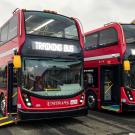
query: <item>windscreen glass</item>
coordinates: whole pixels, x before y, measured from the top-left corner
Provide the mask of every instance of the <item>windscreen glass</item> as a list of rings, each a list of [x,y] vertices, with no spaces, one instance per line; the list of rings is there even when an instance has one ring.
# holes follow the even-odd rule
[[[74,20],[61,15],[49,13],[41,12],[27,12],[29,11],[25,12],[25,20],[26,34],[42,36],[56,37],[69,39],[73,39],[78,40],[78,34],[76,26]]]
[[[82,79],[81,81],[82,75],[82,62],[78,60],[79,61],[75,61],[60,59],[59,60],[53,59],[55,60],[49,59],[45,60],[29,59],[25,59],[23,62],[23,73],[22,86],[23,90],[28,91],[26,92],[34,93],[38,95],[45,96],[65,96],[72,95],[81,91],[82,89]]]

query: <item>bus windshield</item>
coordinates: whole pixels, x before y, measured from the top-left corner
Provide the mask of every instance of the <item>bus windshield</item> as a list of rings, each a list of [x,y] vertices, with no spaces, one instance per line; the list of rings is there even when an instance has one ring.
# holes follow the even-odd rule
[[[135,25],[133,24],[124,24],[126,25],[122,25],[124,32],[127,44],[135,43]]]
[[[55,60],[49,59],[45,60],[31,59],[25,59],[23,62],[23,78],[22,89],[27,91],[28,92],[29,92],[43,96],[66,96],[75,94],[81,91],[82,89],[82,82],[81,78],[82,70],[82,66],[81,61],[69,61],[61,59],[58,60],[54,59]]]
[[[135,25],[133,24],[125,24],[123,25],[122,25],[125,35],[127,45],[125,54],[124,58],[129,60],[130,62],[131,69],[130,71],[125,73],[125,84],[126,88],[130,90],[135,89]]]
[[[125,78],[124,76],[125,81],[125,85],[128,90],[132,90],[135,89],[135,61],[133,60],[134,61],[130,61],[131,66],[131,70],[129,72],[125,72]]]
[[[78,34],[76,26],[74,20],[71,19],[61,15],[49,13],[41,12],[32,11],[34,12],[27,11],[23,14],[25,14],[25,20],[26,34],[42,36],[47,36],[60,38],[73,39],[78,40]]]

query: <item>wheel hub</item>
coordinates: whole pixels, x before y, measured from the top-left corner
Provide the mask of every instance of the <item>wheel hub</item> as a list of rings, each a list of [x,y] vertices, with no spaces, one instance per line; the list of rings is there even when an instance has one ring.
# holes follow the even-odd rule
[[[89,106],[91,106],[95,104],[95,100],[94,95],[93,97],[92,95],[88,97],[88,102]]]

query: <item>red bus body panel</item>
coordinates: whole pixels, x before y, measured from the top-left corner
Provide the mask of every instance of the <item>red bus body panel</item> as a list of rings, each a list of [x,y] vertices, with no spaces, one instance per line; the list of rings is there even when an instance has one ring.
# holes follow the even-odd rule
[[[85,113],[85,115],[87,111],[86,110],[85,101],[84,99],[83,103],[80,103],[80,97],[83,95],[85,99],[85,97],[84,91],[78,95],[74,97],[70,98],[61,99],[42,99],[31,96],[30,95],[31,104],[32,102],[32,107],[28,107],[24,102],[21,92],[20,87],[18,87],[18,93],[17,110],[18,112],[21,110],[28,112],[27,111],[33,112],[32,111],[36,112],[37,111],[49,111],[49,109],[52,113],[52,110],[65,110],[67,109],[72,110],[72,108],[77,109],[81,107],[82,107],[82,113]],[[25,10],[17,10],[14,14],[18,16],[18,32],[17,37],[9,41],[2,46],[0,48],[1,59],[2,59],[0,63],[0,67],[7,65],[9,64],[7,63],[13,63],[14,49],[17,49],[19,55],[21,55],[21,50],[26,39],[25,30],[24,13],[23,11]],[[78,32],[81,48],[83,48],[84,44],[84,40],[82,34],[78,21],[75,19],[74,18],[78,31]],[[8,90],[2,89],[0,89],[0,94],[4,94],[4,95],[6,98],[6,102],[8,102]],[[72,101],[73,101],[76,100],[77,102],[77,104],[73,104]],[[18,106],[19,104],[21,107],[20,109]],[[6,114],[8,114],[8,111],[6,111]],[[38,112],[37,115],[39,115]],[[69,115],[70,117],[70,112]],[[58,115],[60,115],[59,113]],[[8,76],[8,73],[7,74]],[[80,114],[81,116],[81,113]],[[71,115],[72,117],[72,114]],[[39,118],[40,120],[40,117]]]
[[[101,108],[101,99],[100,94],[101,96],[100,89],[100,81],[101,83],[100,76],[100,70],[101,66],[106,65],[112,65],[123,64],[123,60],[124,54],[126,50],[126,40],[124,36],[123,30],[121,25],[117,23],[111,23],[107,25],[104,25],[106,26],[94,30],[89,32],[85,33],[85,36],[87,36],[94,33],[104,30],[108,28],[113,28],[117,31],[118,35],[118,43],[114,45],[106,47],[99,48],[91,50],[84,50],[84,69],[86,70],[92,68],[98,68],[98,88],[92,88],[91,86],[90,90],[91,90],[95,93],[97,97],[97,100],[98,104],[97,104],[99,111]],[[122,86],[121,85],[120,92],[120,99],[121,109],[118,111],[121,112],[123,111],[122,105],[125,104],[128,106],[128,105],[132,105],[134,109],[132,110],[135,110],[135,92],[133,89],[132,93],[134,100],[132,101],[129,100],[125,91],[125,88]],[[103,59],[100,57],[110,55],[114,56],[112,55],[117,54],[121,55],[120,56],[119,59],[115,57],[113,58],[109,58]],[[123,104],[123,100],[124,98],[125,102]],[[90,61],[89,59],[90,57]]]

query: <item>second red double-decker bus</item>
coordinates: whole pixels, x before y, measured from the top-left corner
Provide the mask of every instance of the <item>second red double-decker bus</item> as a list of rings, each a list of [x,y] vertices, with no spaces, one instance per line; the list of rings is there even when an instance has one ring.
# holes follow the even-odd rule
[[[82,52],[83,44],[83,38],[81,30],[78,21],[75,19],[71,18],[58,14],[54,12],[46,11],[17,10],[13,13],[13,17],[6,23],[1,27],[0,32],[0,107],[1,115],[7,116],[0,118],[0,125],[7,124],[15,121],[16,120],[26,120],[39,119],[61,117],[70,117],[74,116],[83,115],[87,113],[85,105],[85,96],[83,86],[83,67],[82,69],[83,61],[83,50]]]
[[[84,72],[85,72],[84,78],[85,82],[85,88],[87,92],[87,103],[90,109],[94,108],[110,110],[118,112],[127,111],[135,111],[135,25],[133,24],[128,24],[110,23],[98,29],[92,31],[85,34],[86,38],[86,41],[84,55],[84,66],[85,68]]]

